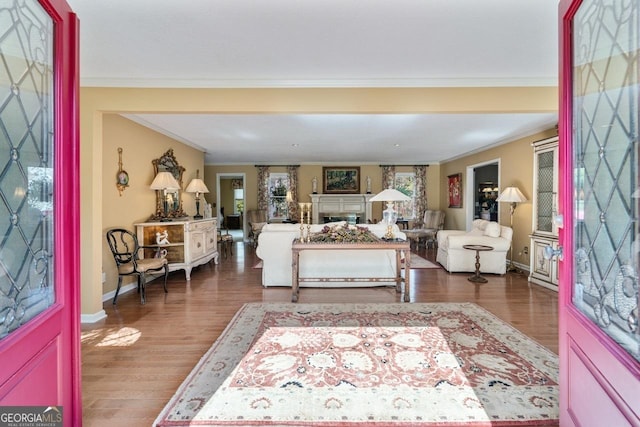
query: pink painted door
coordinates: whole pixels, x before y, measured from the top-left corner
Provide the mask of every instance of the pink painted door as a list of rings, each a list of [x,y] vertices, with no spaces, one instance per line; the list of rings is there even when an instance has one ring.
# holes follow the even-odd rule
[[[78,73],[78,21],[64,0],[20,0],[0,3],[0,413],[10,406],[37,406],[50,407],[48,414],[61,414],[65,426],[81,426],[79,325],[79,158],[77,105]],[[57,415],[48,420],[58,421]]]
[[[640,332],[638,326],[638,291],[640,240],[639,213],[640,209],[639,154],[639,107],[640,2],[636,0],[561,0],[559,12],[560,24],[560,170],[559,209],[564,221],[559,235],[564,254],[560,264],[560,320],[561,426],[640,426]]]

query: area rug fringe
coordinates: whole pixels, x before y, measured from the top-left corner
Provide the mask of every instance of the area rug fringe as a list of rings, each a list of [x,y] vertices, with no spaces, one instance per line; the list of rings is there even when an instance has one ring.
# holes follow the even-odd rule
[[[470,303],[316,304],[250,303],[244,305],[192,371],[154,422],[154,426],[258,426],[351,426],[374,425],[399,426],[505,426],[558,425],[558,363],[556,355],[478,306]]]

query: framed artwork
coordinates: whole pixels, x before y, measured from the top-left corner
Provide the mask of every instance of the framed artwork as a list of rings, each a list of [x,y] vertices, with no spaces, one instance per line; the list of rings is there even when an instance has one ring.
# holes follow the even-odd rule
[[[450,175],[448,177],[448,184],[449,208],[462,208],[462,173]]]
[[[328,194],[360,194],[360,167],[350,167],[323,167],[323,193]]]

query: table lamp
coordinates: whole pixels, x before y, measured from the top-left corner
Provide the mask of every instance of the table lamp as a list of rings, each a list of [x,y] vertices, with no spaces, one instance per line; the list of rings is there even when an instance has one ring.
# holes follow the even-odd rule
[[[180,189],[180,185],[175,178],[170,172],[164,171],[158,173],[155,177],[149,189],[155,190],[159,190],[163,191],[164,211],[163,219],[167,220],[169,214],[168,211],[168,206],[167,197],[168,191],[176,191]]]
[[[394,201],[409,201],[412,199],[403,193],[395,189],[389,188],[377,194],[370,199],[371,202],[379,201],[383,201],[387,202],[387,206],[383,213],[383,217],[382,222],[387,225],[387,231],[383,238],[390,240],[394,239],[393,226],[396,223],[398,215],[394,208]]]
[[[192,179],[187,187],[185,191],[189,193],[195,193],[196,213],[193,218],[196,219],[200,219],[204,217],[199,213],[200,199],[200,193],[208,193],[209,191],[203,181],[199,177],[199,169],[196,172],[196,178]]]

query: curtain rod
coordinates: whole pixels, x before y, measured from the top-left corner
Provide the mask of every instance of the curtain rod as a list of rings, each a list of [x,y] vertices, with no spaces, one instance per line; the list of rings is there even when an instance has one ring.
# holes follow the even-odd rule
[[[300,167],[300,165],[254,165],[254,167]]]
[[[411,166],[409,167],[422,166],[428,167],[431,165],[427,164],[413,165],[408,165],[404,164],[398,165],[393,164],[383,165],[382,164],[378,166],[380,167],[393,166]]]

